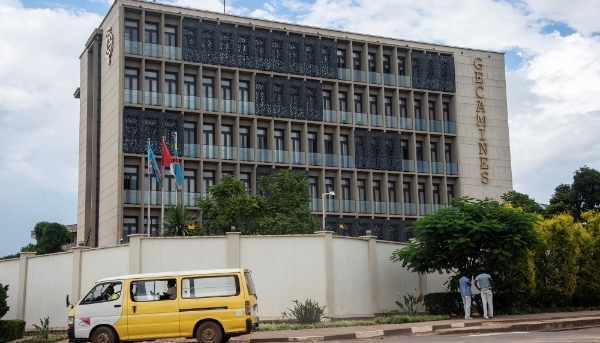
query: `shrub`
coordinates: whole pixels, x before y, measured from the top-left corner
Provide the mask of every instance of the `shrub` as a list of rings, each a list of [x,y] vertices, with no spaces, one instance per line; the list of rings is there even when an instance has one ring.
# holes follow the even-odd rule
[[[25,321],[19,320],[0,320],[0,342],[6,342],[23,338],[24,333],[25,329]]]
[[[41,340],[48,340],[48,337],[50,333],[50,329],[49,327],[50,321],[49,317],[47,317],[42,320],[41,318],[40,321],[40,326],[33,324],[36,339]]]
[[[440,292],[438,293],[430,293],[425,295],[423,299],[426,310],[432,315],[448,315],[455,314],[459,316],[464,315],[464,311],[462,299],[459,292]]]
[[[403,297],[404,301],[403,305],[400,301],[394,301],[402,310],[406,311],[406,314],[412,316],[417,315],[419,312],[421,304],[423,301],[423,295],[421,294],[416,298],[412,293],[408,293]],[[398,293],[397,296],[401,296]]]
[[[9,285],[7,285],[3,286],[0,282],[0,319],[8,312],[10,308],[7,304],[7,302]]]
[[[301,303],[297,300],[292,300],[295,304],[293,310],[288,308],[289,314],[284,311],[283,314],[284,318],[291,319],[301,324],[311,324],[320,322],[323,316],[325,307],[320,307],[317,302],[306,298],[305,303]]]

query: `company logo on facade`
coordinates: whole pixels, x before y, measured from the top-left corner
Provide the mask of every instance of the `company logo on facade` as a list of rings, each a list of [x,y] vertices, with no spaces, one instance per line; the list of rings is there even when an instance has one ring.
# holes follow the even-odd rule
[[[479,132],[479,151],[481,183],[485,184],[489,184],[489,169],[488,146],[485,135],[486,121],[486,114],[484,99],[485,101],[484,94],[483,62],[481,58],[477,57],[474,59],[475,75],[475,83],[476,85],[475,92],[477,99],[476,118],[476,122]]]
[[[114,47],[114,37],[112,31],[112,27],[108,27],[105,37],[106,41],[105,54],[107,61],[108,65],[111,65],[111,60]]]

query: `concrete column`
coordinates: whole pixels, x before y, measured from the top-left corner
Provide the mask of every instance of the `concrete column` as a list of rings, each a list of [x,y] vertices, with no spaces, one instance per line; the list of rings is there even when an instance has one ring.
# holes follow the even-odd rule
[[[227,268],[241,268],[240,253],[240,232],[227,232]]]
[[[70,302],[74,303],[80,298],[81,294],[81,275],[82,255],[82,251],[90,249],[87,247],[75,247],[71,249],[72,253],[73,262],[72,267],[72,287],[70,295]]]
[[[428,290],[427,278],[427,274],[418,273],[419,292],[417,293],[425,295],[429,293]]]
[[[16,319],[25,320],[25,307],[27,283],[27,273],[28,259],[36,255],[36,252],[20,252],[19,277],[17,292],[17,304]]]
[[[333,241],[333,232],[329,231],[318,231],[317,234],[323,236],[324,262],[325,278],[326,290],[325,288],[326,297],[326,301],[325,306],[326,316],[331,317],[335,316],[334,307],[335,302],[334,293],[333,254]]]
[[[134,234],[129,236],[129,274],[138,274],[142,272],[142,263],[141,259],[142,243],[142,239],[150,236],[146,234]]]
[[[376,236],[363,236],[359,238],[361,238],[368,241],[368,252],[369,274],[370,279],[371,301],[371,315],[381,312],[379,308],[379,283],[377,256]]]

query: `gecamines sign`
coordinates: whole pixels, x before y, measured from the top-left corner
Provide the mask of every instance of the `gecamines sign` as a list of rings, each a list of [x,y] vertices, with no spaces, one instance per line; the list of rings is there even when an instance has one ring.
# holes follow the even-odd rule
[[[484,71],[483,60],[477,56],[474,60],[475,74],[475,93],[477,101],[476,114],[476,123],[479,133],[479,139],[478,143],[479,147],[479,160],[481,183],[488,184],[490,180],[489,175],[489,165],[488,144],[486,138],[486,115],[484,91],[484,80],[483,76]]]

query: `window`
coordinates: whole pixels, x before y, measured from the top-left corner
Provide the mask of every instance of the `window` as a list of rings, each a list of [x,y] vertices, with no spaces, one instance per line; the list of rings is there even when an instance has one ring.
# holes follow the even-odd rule
[[[399,101],[399,106],[400,116],[403,117],[408,117],[407,110],[407,99],[405,98],[400,98]]]
[[[210,77],[203,77],[202,80],[202,96],[206,98],[214,98],[214,78]]]
[[[138,90],[139,84],[138,73],[138,69],[130,68],[125,68],[125,75],[124,80],[125,84],[124,85],[125,89]]]
[[[248,127],[241,126],[239,129],[239,147],[242,148],[249,148],[250,146],[250,133],[249,135],[250,128]]]
[[[194,75],[185,74],[184,77],[184,95],[187,96],[196,96],[196,76]]]
[[[325,192],[323,193],[329,193],[334,191],[334,178],[330,177],[326,177],[325,180]]]
[[[268,149],[267,140],[267,129],[262,128],[258,128],[257,131],[257,148],[260,149]]]
[[[245,185],[247,189],[251,189],[251,185],[250,181],[251,173],[240,173],[240,181],[242,181]]]
[[[446,143],[445,146],[445,162],[448,163],[452,163],[452,147],[451,143]]]
[[[384,100],[384,111],[386,116],[392,116],[392,98],[390,97],[385,97]]]
[[[404,202],[407,203],[411,203],[411,190],[410,192],[411,187],[411,183],[410,182],[406,182],[404,183],[403,184],[403,192]]]
[[[431,160],[432,162],[436,162],[438,161],[437,150],[437,142],[431,142],[430,145]]]
[[[130,286],[131,288],[131,298],[133,302],[143,302],[163,300],[173,300],[177,298],[176,279],[165,279],[161,280],[146,280],[132,281]]]
[[[164,78],[164,93],[169,94],[177,94],[177,74],[175,73],[166,72]]]
[[[425,184],[426,183],[418,183],[418,198],[419,204],[424,204],[426,203]]]
[[[370,72],[376,72],[376,54],[374,53],[368,53],[368,67]]]
[[[397,202],[396,191],[396,182],[394,181],[388,181],[388,201],[391,202]]]
[[[82,305],[92,303],[111,301],[116,300],[120,298],[122,293],[122,282],[108,282],[98,284],[85,296],[81,303]]]
[[[341,180],[341,187],[342,195],[341,193],[342,199],[343,200],[349,200],[350,198],[350,179],[346,178],[342,179]]]
[[[415,118],[422,119],[421,114],[421,100],[415,99],[414,102],[414,108]]]
[[[339,111],[347,111],[347,93],[345,92],[339,92],[338,95],[338,106]]]
[[[402,158],[405,159],[409,159],[409,141],[407,140],[401,140]]]
[[[353,51],[353,62],[354,70],[362,70],[361,63],[361,58],[360,56],[361,52],[359,51]]]
[[[435,204],[440,204],[440,195],[439,184],[435,183],[433,184],[432,184],[433,202]]]
[[[126,166],[128,165],[124,166],[124,189],[127,190],[138,190],[138,167],[136,166]]]
[[[447,102],[443,102],[442,111],[443,109],[443,120],[446,121],[450,121],[450,114],[449,103]]]
[[[452,199],[454,198],[454,185],[450,184],[448,185],[447,186],[447,196],[448,202]]]
[[[186,192],[195,193],[197,192],[196,181],[196,170],[192,169],[184,169],[183,173],[184,183],[184,191]]]
[[[203,191],[204,193],[208,193],[208,189],[215,184],[215,172],[213,171],[204,171],[203,174]]]
[[[159,232],[159,217],[157,216],[151,216],[150,219],[150,236],[153,237],[157,237]]]
[[[230,100],[232,99],[232,93],[231,80],[227,79],[221,79],[221,99]]]
[[[292,151],[297,152],[301,152],[300,131],[292,131],[291,133]]]
[[[381,202],[381,181],[379,180],[373,180],[373,201],[376,202]]]
[[[125,40],[128,41],[139,41],[138,32],[139,34],[138,27],[138,22],[133,20],[127,20],[126,18],[125,23]]]
[[[369,98],[369,100],[370,114],[378,114],[377,97],[376,95],[370,95]]]
[[[333,138],[333,134],[324,134],[324,153],[327,154],[334,154]]]
[[[145,73],[145,91],[148,92],[158,92],[158,72],[156,71],[150,70],[146,70]]]
[[[164,45],[166,46],[170,46],[174,47],[177,46],[177,38],[176,31],[177,33],[177,28],[178,27],[165,25],[164,32]]]
[[[196,123],[194,122],[184,121],[184,144],[197,144],[196,129]]]
[[[233,131],[233,127],[229,125],[222,125],[221,130],[221,145],[226,147],[230,147],[233,146],[233,139],[232,135]]]
[[[416,159],[420,161],[422,161],[424,160],[423,147],[423,141],[416,141]]]
[[[362,106],[362,94],[354,94],[354,109],[355,113],[363,113]]]
[[[277,150],[285,150],[284,137],[284,131],[282,130],[274,130],[274,149]]]
[[[331,110],[331,91],[325,90],[323,92],[323,109],[326,110]]]
[[[318,188],[318,182],[316,177],[309,177],[309,194],[311,194],[311,198],[317,198],[319,197]]]
[[[145,43],[152,44],[158,44],[158,25],[155,23],[150,22],[146,22],[145,25]]]
[[[383,55],[383,73],[390,74],[391,74],[391,56],[389,55]]]
[[[310,153],[314,153],[318,152],[317,139],[317,133],[315,132],[309,132],[308,135],[308,152]]]
[[[229,275],[227,276],[204,277],[192,278],[186,278],[182,279],[182,298],[196,298],[219,297],[235,296],[240,294],[240,286],[238,277],[235,275]]]
[[[173,174],[170,172],[170,168],[165,166],[163,176],[163,182],[164,190],[167,192],[176,192],[177,190],[175,183],[175,179]]]
[[[215,145],[215,128],[214,124],[204,124],[203,127],[203,145]]]
[[[434,120],[436,119],[435,108],[435,101],[429,101],[428,104],[428,108],[429,118],[430,120]]]
[[[398,70],[398,75],[405,75],[405,58],[403,57],[399,57],[397,58]]]
[[[338,49],[337,52],[337,62],[338,68],[346,68],[346,51],[343,49]]]
[[[358,179],[357,182],[357,192],[358,200],[361,201],[365,201],[366,199],[366,190],[365,186],[366,182],[364,179]]]
[[[123,218],[123,221],[122,243],[129,243],[129,235],[136,234],[138,233],[138,230],[137,217],[129,217],[127,216]]]
[[[249,102],[249,82],[247,81],[241,81],[240,79],[239,84],[239,101]]]
[[[340,155],[349,155],[349,136],[347,135],[340,135]]]

